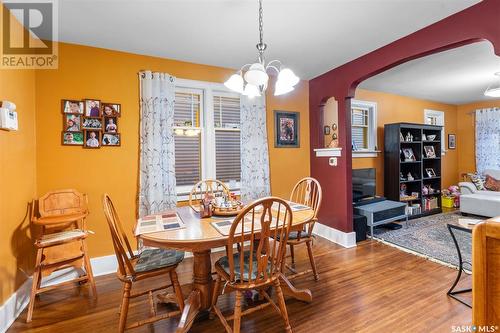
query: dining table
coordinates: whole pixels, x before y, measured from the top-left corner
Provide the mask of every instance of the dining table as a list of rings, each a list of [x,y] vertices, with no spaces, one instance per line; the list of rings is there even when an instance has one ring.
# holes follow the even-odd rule
[[[187,332],[197,318],[208,318],[211,303],[213,287],[211,251],[217,249],[224,249],[228,244],[229,236],[219,232],[211,223],[221,221],[225,218],[213,216],[201,219],[199,213],[189,206],[175,208],[178,216],[184,225],[181,229],[160,231],[137,236],[145,246],[173,249],[192,252],[193,256],[192,284],[183,286],[182,290],[190,290],[178,325],[177,332]],[[306,302],[312,302],[312,295],[310,289],[296,289],[283,272],[280,276],[280,282],[284,295]],[[292,212],[292,218],[291,231],[300,230],[313,218],[314,212],[311,208]]]

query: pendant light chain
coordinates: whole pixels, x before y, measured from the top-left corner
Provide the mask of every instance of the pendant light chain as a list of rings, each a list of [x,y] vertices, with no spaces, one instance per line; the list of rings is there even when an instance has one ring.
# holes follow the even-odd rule
[[[288,68],[284,68],[279,60],[273,60],[266,64],[264,56],[264,52],[268,46],[264,43],[263,20],[263,0],[259,0],[258,22],[259,34],[259,42],[256,46],[258,53],[258,62],[243,65],[238,72],[233,75],[223,84],[228,88],[250,98],[257,96],[262,96],[266,91],[269,80],[269,75],[267,72],[272,70],[276,72],[277,77],[274,94],[275,96],[282,95],[294,90],[294,86],[301,80]]]
[[[259,0],[259,42],[256,46],[259,52],[259,59],[260,63],[264,64],[264,59],[263,54],[267,46],[263,41],[263,8],[262,1],[264,0]]]

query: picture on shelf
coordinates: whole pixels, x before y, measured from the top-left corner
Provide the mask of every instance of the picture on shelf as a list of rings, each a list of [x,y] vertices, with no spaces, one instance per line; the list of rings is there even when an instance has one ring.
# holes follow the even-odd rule
[[[100,102],[99,100],[86,99],[85,102],[85,116],[90,117],[101,117],[101,113]]]
[[[427,158],[436,158],[436,156],[434,146],[424,146],[424,150]]]
[[[412,148],[404,148],[402,149],[404,157],[404,161],[416,161],[416,157],[415,156]]]
[[[101,145],[100,138],[100,132],[98,131],[85,131],[85,143],[84,147],[91,148],[100,148],[100,143]]]
[[[81,132],[63,132],[62,135],[62,144],[65,145],[83,145],[83,133]]]
[[[76,114],[66,114],[63,116],[64,124],[64,131],[71,132],[80,132],[81,130],[81,116]]]
[[[84,110],[84,105],[83,101],[75,100],[62,100],[62,107],[63,113],[68,114],[83,114]]]
[[[110,133],[117,133],[118,129],[117,122],[117,118],[115,117],[105,117],[104,120],[105,132]]]
[[[426,169],[426,173],[429,178],[437,177],[436,176],[436,174],[433,168],[426,168],[425,171]]]
[[[448,134],[448,149],[456,149],[456,135],[454,134]]]
[[[120,138],[120,134],[116,133],[117,134],[109,133],[104,133],[102,141],[102,146],[119,146],[121,145]]]
[[[98,130],[102,130],[103,127],[102,122],[102,118],[91,118],[85,117],[83,121],[82,127],[83,129]]]
[[[119,117],[121,114],[121,106],[120,104],[112,103],[102,103],[103,107],[102,106],[103,112],[103,116],[108,117]]]

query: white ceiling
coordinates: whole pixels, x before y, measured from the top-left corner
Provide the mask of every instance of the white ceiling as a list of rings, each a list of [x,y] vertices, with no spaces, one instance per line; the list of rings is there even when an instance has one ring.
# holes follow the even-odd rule
[[[255,45],[258,41],[257,18],[258,0],[148,0],[144,1],[132,0],[59,0],[59,37],[61,41],[206,64],[232,68],[237,68],[256,59]],[[264,0],[264,38],[268,46],[267,59],[280,59],[303,79],[310,79],[479,2],[479,0],[274,0]]]
[[[495,79],[494,72],[500,72],[500,58],[494,54],[493,47],[490,42],[479,42],[425,57],[408,62],[368,79],[361,83],[359,87],[365,89],[392,93],[451,104],[463,104],[478,101],[495,99],[484,95],[484,91]]]

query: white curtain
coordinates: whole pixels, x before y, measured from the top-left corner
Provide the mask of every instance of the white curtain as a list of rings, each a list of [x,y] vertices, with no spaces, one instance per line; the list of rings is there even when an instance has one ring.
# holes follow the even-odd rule
[[[176,206],[175,150],[173,129],[174,119],[175,77],[168,74],[148,71],[139,72],[140,90],[140,156],[139,215],[141,216],[157,213],[172,208]]]
[[[242,95],[240,99],[241,120],[241,198],[245,201],[255,200],[270,195],[269,158],[267,134],[265,96],[250,98]]]
[[[487,109],[482,109],[476,110],[475,115],[476,150],[476,171],[482,175],[485,170],[490,169],[500,170],[500,108],[491,108]]]

